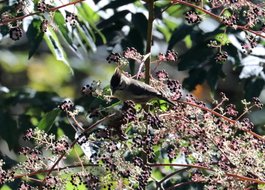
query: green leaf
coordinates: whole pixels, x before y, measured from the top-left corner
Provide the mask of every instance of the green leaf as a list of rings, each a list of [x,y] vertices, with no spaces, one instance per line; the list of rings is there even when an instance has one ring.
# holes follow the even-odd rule
[[[215,53],[214,54],[215,50],[213,48],[209,48],[208,49],[206,41],[201,43],[197,44],[191,48],[186,52],[180,56],[179,61],[180,59],[180,63],[178,65],[178,69],[181,71],[185,70],[190,69],[196,68],[203,64],[208,63],[211,58],[214,57]]]
[[[172,2],[169,0],[159,0],[154,2],[155,6],[160,7],[164,7],[170,4]]]
[[[172,34],[171,39],[169,41],[168,45],[168,49],[173,49],[174,45],[185,38],[188,35],[192,32],[194,26],[192,25],[188,25],[184,24],[182,25],[177,28],[176,29]]]
[[[51,111],[45,114],[46,115],[42,118],[37,127],[40,129],[46,131],[44,132],[48,132],[51,128],[56,118],[60,112],[60,110],[59,109],[55,109]]]
[[[63,49],[59,40],[55,32],[49,27],[47,28],[47,32],[45,32],[44,38],[49,48],[53,54],[56,58],[56,59],[65,63],[65,65],[67,65],[73,75],[73,71],[68,62],[64,49]]]
[[[99,22],[100,18],[98,14],[89,6],[87,2],[84,2],[79,5],[81,6],[77,6],[78,12],[78,19],[80,24],[82,20],[82,23],[86,23],[86,25],[90,25],[88,26],[92,28],[90,30],[91,35],[95,35],[97,34],[104,45],[106,43],[106,39],[105,37],[100,30],[98,30],[94,23],[95,23]]]
[[[9,186],[5,185],[3,185],[0,190],[12,190]]]
[[[60,11],[56,11],[54,15],[54,20],[57,25],[59,29],[59,30],[64,38],[71,47],[75,50],[77,49],[73,46],[73,43],[71,39],[68,34],[69,34],[69,31],[65,24],[66,24],[65,22],[65,18],[63,16]]]
[[[92,24],[99,21],[100,18],[98,14],[89,6],[87,2],[84,2],[79,5],[81,6],[77,6],[78,12],[78,13],[80,16],[91,24]]]
[[[35,19],[37,18],[33,19],[27,30],[26,35],[28,39],[29,47],[29,52],[28,59],[30,59],[34,53],[35,53],[41,42],[43,38],[45,32],[41,31],[41,25],[42,21],[39,19]]]
[[[75,26],[77,27],[77,29],[79,36],[80,37],[82,42],[87,49],[91,49],[92,51],[96,51],[96,46],[94,42],[95,41],[95,37],[93,35],[92,37],[93,33],[91,30],[91,28],[83,23],[79,22],[79,25]]]

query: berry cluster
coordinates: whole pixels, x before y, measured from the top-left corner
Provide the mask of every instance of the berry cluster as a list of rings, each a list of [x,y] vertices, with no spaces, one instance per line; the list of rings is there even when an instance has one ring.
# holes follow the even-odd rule
[[[20,27],[12,27],[9,31],[9,35],[11,39],[16,41],[20,39],[22,36],[23,31],[22,30]]]
[[[51,190],[55,190],[59,188],[60,188],[60,180],[59,176],[49,176],[47,177],[46,178],[44,186],[43,184],[44,189]]]
[[[97,190],[99,188],[100,184],[99,182],[100,182],[99,178],[96,176],[91,174],[87,174],[84,178],[85,182],[84,182],[86,186],[86,188],[93,190]]]
[[[3,184],[14,180],[14,176],[15,172],[10,170],[11,171],[7,170],[4,170],[3,167],[5,163],[4,164],[3,160],[0,160],[0,185],[1,185]]]
[[[66,152],[66,150],[67,152],[70,146],[67,140],[68,139],[61,139],[59,140],[54,142],[54,146],[53,144],[52,149],[53,154],[61,154]]]
[[[254,104],[257,108],[262,109],[263,105],[258,97],[253,97],[252,101],[253,101]]]
[[[167,61],[172,62],[176,62],[178,59],[178,53],[172,50],[169,50],[165,53],[167,54],[159,53],[158,57],[158,61],[161,62]]]
[[[126,101],[125,101],[123,106],[122,109],[122,113],[124,121],[128,122],[133,121],[136,119],[136,111],[134,102],[130,100]]]
[[[57,107],[63,111],[68,112],[69,111],[73,111],[74,107],[74,103],[69,99],[65,100]]]
[[[162,122],[159,118],[158,116],[150,114],[149,112],[147,115],[147,124],[151,126],[152,128],[157,129],[161,128],[163,127],[163,123]]]
[[[32,187],[28,184],[26,184],[23,180],[20,184],[19,188],[17,189],[20,190],[31,190],[34,188]]]
[[[128,59],[132,59],[135,60],[140,63],[142,61],[143,57],[134,47],[130,48],[129,47],[123,52],[123,56]]]
[[[247,34],[246,37],[247,41],[241,44],[242,48],[244,51],[244,53],[250,54],[252,51],[252,49],[256,47],[258,43],[258,40],[255,36]]]
[[[215,47],[213,48],[217,47],[220,47],[220,43],[216,40],[210,40],[208,44],[206,45],[209,47]]]
[[[73,13],[68,14],[66,16],[66,21],[65,19],[66,23],[69,23],[71,25],[69,26],[76,27],[77,23],[77,16]]]
[[[238,21],[238,17],[234,15],[232,15],[228,17],[222,17],[222,23],[223,23],[228,26],[231,27],[236,27]]]
[[[164,81],[169,79],[169,77],[168,73],[164,70],[160,71],[157,71],[156,73],[156,77],[157,77],[159,81]]]
[[[238,111],[236,110],[236,106],[233,104],[228,104],[230,105],[226,106],[226,113],[231,116],[236,117],[238,115]]]
[[[102,94],[101,83],[100,81],[92,81],[92,83],[90,84],[88,84],[84,86],[81,88],[81,92],[83,95],[90,96],[100,96]]]
[[[226,61],[228,57],[228,53],[225,51],[221,51],[223,52],[218,52],[215,56],[215,58],[214,58],[216,62],[221,63],[225,62]]]
[[[198,23],[202,21],[201,17],[198,15],[198,13],[192,10],[189,11],[185,13],[185,17],[186,21],[190,24],[194,24]]]
[[[106,59],[108,63],[113,63],[111,62],[118,63],[119,63],[121,59],[121,55],[118,53],[114,53],[112,52]]]
[[[149,178],[151,174],[151,167],[147,165],[143,162],[142,158],[138,157],[135,157],[133,160],[134,165],[139,167],[143,170],[142,171],[136,178],[139,184],[139,186],[135,189],[140,190],[144,190],[147,184]]]
[[[48,11],[48,5],[43,1],[45,0],[41,0],[37,5],[37,9],[38,11],[43,13],[47,11]]]

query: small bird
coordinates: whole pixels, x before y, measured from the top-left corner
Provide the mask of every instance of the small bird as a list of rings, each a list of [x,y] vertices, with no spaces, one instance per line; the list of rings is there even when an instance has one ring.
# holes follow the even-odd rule
[[[112,92],[113,96],[117,98],[122,101],[131,100],[136,103],[145,104],[149,101],[153,99],[160,99],[164,100],[170,104],[175,106],[175,103],[170,100],[162,95],[160,92],[153,87],[145,83],[128,77],[123,74],[118,70],[120,69],[116,69],[110,81],[110,85]]]

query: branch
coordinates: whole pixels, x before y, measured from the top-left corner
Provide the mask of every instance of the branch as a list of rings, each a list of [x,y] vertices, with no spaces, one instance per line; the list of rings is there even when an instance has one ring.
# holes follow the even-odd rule
[[[0,26],[7,25],[8,23],[17,21],[22,20],[27,17],[40,14],[43,13],[38,11],[36,12],[35,12],[25,15],[12,18],[8,19],[4,19],[4,21],[0,22]],[[81,2],[86,1],[84,0],[78,0],[65,4],[61,5],[57,7],[49,8],[48,9],[46,12],[54,12],[61,8],[72,5],[74,5]]]
[[[104,121],[109,118],[115,115],[115,113],[110,115],[109,115],[99,120],[95,123],[93,124],[89,127],[85,129],[82,133],[83,134],[84,134],[89,131],[91,130]],[[46,177],[43,179],[42,184],[44,184],[44,182],[45,182],[47,178],[55,168],[56,166],[62,159],[65,155],[66,154],[66,150],[65,152],[61,154],[61,155],[53,165],[48,171]],[[70,149],[74,147],[74,145],[78,142],[78,138],[76,138],[70,146]]]
[[[53,171],[60,171],[65,170],[71,168],[83,167],[84,165],[85,167],[92,166],[90,167],[94,166],[92,167],[96,166],[100,166],[96,164],[75,164],[77,165],[73,165],[62,167],[54,168]],[[14,179],[17,179],[28,176],[28,177],[33,176],[39,174],[46,173],[50,171],[50,169],[46,169],[48,170],[40,170],[29,173],[23,174],[19,174],[14,176]]]
[[[162,164],[159,163],[155,164],[147,164],[152,167],[170,166],[175,166],[195,168],[204,170],[213,171],[214,171],[214,170],[207,167],[197,165],[187,164]],[[230,173],[225,173],[226,176],[232,177],[237,179],[238,180],[243,181],[247,181],[256,183],[261,184],[265,184],[265,181],[259,180],[260,179],[255,179],[248,177],[238,175]]]
[[[195,8],[196,9],[201,11],[204,12],[204,13],[209,15],[217,21],[223,24],[222,20],[219,15],[216,15],[209,11],[204,9],[204,8],[198,6],[193,4],[186,1],[180,0],[172,0],[171,3],[174,4],[180,4]],[[233,29],[239,29],[247,31],[256,35],[260,37],[265,38],[265,35],[261,34],[261,31],[256,31],[252,30],[245,26],[238,25],[234,25]],[[226,26],[228,27],[227,24]]]
[[[149,0],[148,3],[148,9],[149,13],[148,22],[147,39],[146,46],[146,50],[145,54],[151,53],[152,40],[153,20],[154,22],[154,0]],[[146,60],[145,63],[145,83],[149,84],[150,82],[151,68],[150,70],[151,58],[151,54],[150,54]]]
[[[185,104],[196,107],[208,112],[212,113],[212,114],[217,116],[235,125],[237,122],[238,121],[229,118],[209,108],[202,106],[198,105],[195,103],[184,101],[179,101],[177,102]],[[250,130],[243,130],[246,132],[263,141],[265,141],[265,138],[262,136]]]

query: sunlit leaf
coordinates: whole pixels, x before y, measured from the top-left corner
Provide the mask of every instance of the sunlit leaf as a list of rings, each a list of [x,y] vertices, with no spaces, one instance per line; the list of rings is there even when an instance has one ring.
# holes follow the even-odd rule
[[[37,127],[40,129],[45,131],[48,132],[52,126],[52,125],[54,122],[56,118],[60,112],[60,110],[59,109],[55,109],[51,111],[45,114],[46,115],[42,118]]]
[[[96,51],[96,46],[94,42],[95,41],[95,37],[91,36],[92,32],[90,32],[89,26],[88,26],[83,23],[79,23],[79,25],[77,27],[78,32],[79,36],[82,40],[82,41],[85,45],[87,47],[93,51]]]
[[[54,56],[55,56],[57,60],[62,61],[67,65],[71,72],[72,74],[73,72],[73,71],[69,64],[64,50],[55,32],[49,27],[47,28],[47,32],[45,32],[44,38],[49,48],[52,52]]]
[[[99,21],[100,18],[98,14],[89,6],[87,2],[83,2],[83,3],[79,5],[81,6],[77,6],[78,12],[78,13],[81,17],[85,19],[91,24],[93,24],[95,22]]]
[[[41,29],[41,25],[42,21],[39,19],[33,19],[31,23],[28,28],[27,32],[26,33],[28,39],[29,47],[29,52],[28,59],[30,59],[34,53],[35,53],[39,46],[42,41],[44,34],[44,33]]]
[[[60,11],[56,11],[54,15],[54,20],[57,25],[59,29],[59,30],[64,38],[73,50],[76,51],[77,49],[74,44],[70,37],[69,36],[69,32],[70,32],[66,26],[65,19],[61,13]]]

